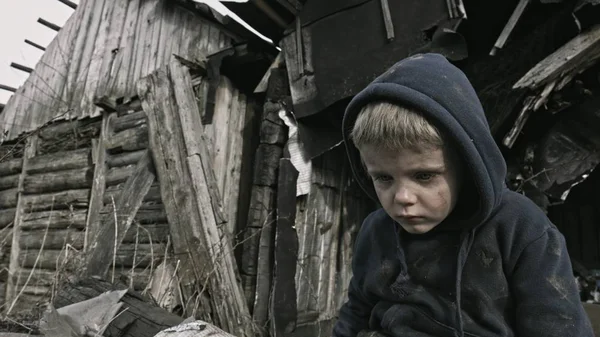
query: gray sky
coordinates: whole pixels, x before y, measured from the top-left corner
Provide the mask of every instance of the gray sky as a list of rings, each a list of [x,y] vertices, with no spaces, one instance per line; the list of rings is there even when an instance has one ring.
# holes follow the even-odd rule
[[[24,39],[28,39],[42,46],[47,46],[56,35],[56,32],[36,22],[39,17],[56,24],[62,26],[74,11],[57,0],[0,0],[0,83],[17,88],[24,82],[28,74],[10,67],[10,63],[15,62],[33,68],[39,60],[43,52],[25,43]],[[193,0],[199,2],[205,2],[223,14],[230,14],[235,20],[239,19],[216,0]],[[6,103],[12,93],[0,89],[0,103]],[[79,0],[70,0],[75,3],[79,3]],[[234,1],[245,2],[244,0],[232,0]]]
[[[43,52],[26,44],[23,40],[28,39],[43,46],[47,46],[55,36],[56,32],[38,23],[37,19],[41,17],[55,24],[62,26],[69,16],[73,13],[72,9],[56,0],[0,0],[0,83],[14,87],[20,86],[28,76],[28,74],[10,67],[12,61],[29,67],[34,68]],[[0,103],[6,103],[12,93],[0,89]],[[78,0],[71,0],[77,4]]]

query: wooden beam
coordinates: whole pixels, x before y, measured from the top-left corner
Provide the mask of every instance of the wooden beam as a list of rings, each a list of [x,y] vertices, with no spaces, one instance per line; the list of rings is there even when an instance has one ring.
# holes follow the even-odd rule
[[[287,28],[288,24],[268,3],[264,0],[251,0],[252,3],[261,11],[281,28]]]
[[[114,202],[114,210],[103,219],[103,223],[96,233],[89,233],[92,240],[89,244],[85,264],[80,276],[85,277],[99,276],[103,278],[107,276],[110,267],[122,241],[130,227],[136,214],[142,203],[144,197],[148,192],[155,178],[152,162],[150,154],[146,153],[137,164],[134,174],[128,179],[120,196]]]
[[[60,31],[61,27],[55,24],[41,18],[38,18],[37,22],[57,32]]]
[[[36,43],[31,41],[32,40],[25,39],[24,42],[42,51],[45,51],[46,49],[46,48]]]
[[[386,31],[388,41],[394,40],[395,36],[394,27],[390,10],[388,0],[380,0],[382,9],[383,15]]]
[[[294,331],[297,320],[296,293],[296,267],[298,260],[298,238],[295,228],[296,206],[296,183],[298,176],[298,172],[294,167],[289,158],[282,158],[279,162],[279,172],[277,192],[277,222],[275,240],[274,269],[273,288],[271,295],[270,315],[271,319],[271,337],[283,337]]]
[[[73,9],[77,9],[77,4],[74,3],[68,0],[57,0],[60,2],[64,4]]]
[[[13,233],[11,250],[10,254],[9,271],[5,297],[5,302],[7,306],[6,314],[9,315],[11,311],[14,307],[18,298],[17,293],[18,291],[16,282],[18,272],[21,267],[19,262],[20,248],[20,237],[26,203],[23,197],[23,187],[26,176],[26,172],[29,160],[35,156],[38,148],[38,136],[34,134],[27,138],[23,158],[21,174],[19,178],[17,198],[17,203],[13,225]]]
[[[526,8],[531,1],[532,0],[520,0],[504,28],[491,51],[490,50],[490,55],[492,56],[496,55],[497,51],[503,48],[510,35],[524,12]]]
[[[203,130],[200,113],[193,90],[191,77],[188,70],[177,61],[173,61],[166,69],[162,68],[138,82],[138,93],[148,118],[150,148],[156,167],[162,198],[170,227],[174,253],[180,260],[180,280],[184,302],[192,304],[187,306],[185,315],[202,314],[194,303],[205,297],[204,291],[208,291],[215,324],[238,337],[254,336],[252,323],[239,278],[231,240],[227,232],[220,207],[220,198]]]
[[[15,91],[16,93],[17,89],[9,86],[0,84],[0,89],[3,90],[9,91],[14,93]]]
[[[33,71],[33,69],[29,67],[27,67],[23,65],[13,62],[10,65],[11,67],[16,69],[19,70],[23,71],[27,73],[32,73]]]
[[[581,72],[594,64],[600,57],[600,23],[587,31],[578,35],[541,61],[526,73],[513,87],[513,89],[524,88],[534,89],[542,87],[555,80],[576,72]],[[564,86],[566,83],[562,83],[558,86]]]
[[[93,153],[92,160],[94,167],[94,172],[92,186],[90,194],[90,203],[88,209],[88,214],[86,224],[86,233],[84,243],[84,247],[87,251],[89,244],[89,240],[95,236],[100,230],[100,212],[104,205],[103,200],[106,188],[106,144],[108,139],[111,135],[111,119],[116,114],[110,114],[104,113],[101,128],[101,133],[98,142],[95,143],[92,149]],[[139,162],[140,157],[136,162]]]

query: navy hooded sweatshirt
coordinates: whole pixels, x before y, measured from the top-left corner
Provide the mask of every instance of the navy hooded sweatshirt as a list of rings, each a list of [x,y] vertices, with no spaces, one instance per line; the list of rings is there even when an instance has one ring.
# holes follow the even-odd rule
[[[343,123],[345,143],[354,174],[360,185],[372,198],[377,199],[372,183],[361,165],[359,154],[349,137],[358,113],[365,104],[376,101],[385,101],[415,108],[437,127],[460,155],[464,169],[463,184],[455,210],[429,233],[418,235],[407,233],[381,209],[370,214],[364,221],[355,244],[352,266],[353,274],[348,290],[348,300],[341,309],[333,333],[333,337],[355,337],[362,331],[378,331],[382,336],[403,337],[426,337],[475,336],[484,337],[521,336],[592,337],[593,333],[588,318],[582,307],[563,236],[538,207],[526,197],[509,190],[505,187],[506,164],[490,132],[482,106],[472,86],[464,74],[439,54],[425,54],[411,57],[397,63],[358,94],[347,107]]]

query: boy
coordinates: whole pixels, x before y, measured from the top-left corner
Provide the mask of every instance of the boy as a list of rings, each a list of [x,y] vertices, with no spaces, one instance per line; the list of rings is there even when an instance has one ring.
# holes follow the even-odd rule
[[[584,337],[593,336],[590,324],[580,302],[563,236],[532,201],[505,188],[506,164],[490,132],[480,101],[465,75],[439,54],[424,54],[400,61],[363,90],[349,104],[343,122],[345,143],[355,177],[363,189],[383,206],[365,219],[355,245],[353,276],[348,289],[348,300],[341,308],[333,337],[354,337],[365,331],[376,331],[377,335],[394,337],[509,336],[533,337],[537,336]]]

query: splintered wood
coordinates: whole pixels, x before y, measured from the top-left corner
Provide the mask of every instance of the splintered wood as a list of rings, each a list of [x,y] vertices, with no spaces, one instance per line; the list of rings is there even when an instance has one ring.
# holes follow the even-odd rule
[[[188,314],[196,314],[198,303],[208,296],[203,292],[208,292],[216,325],[237,336],[254,336],[248,308],[244,297],[234,256],[232,244],[227,233],[220,197],[201,123],[201,116],[193,91],[190,73],[177,60],[139,81],[137,90],[148,118],[149,143],[160,185],[161,194],[170,227],[174,253],[179,262],[178,274]]]

